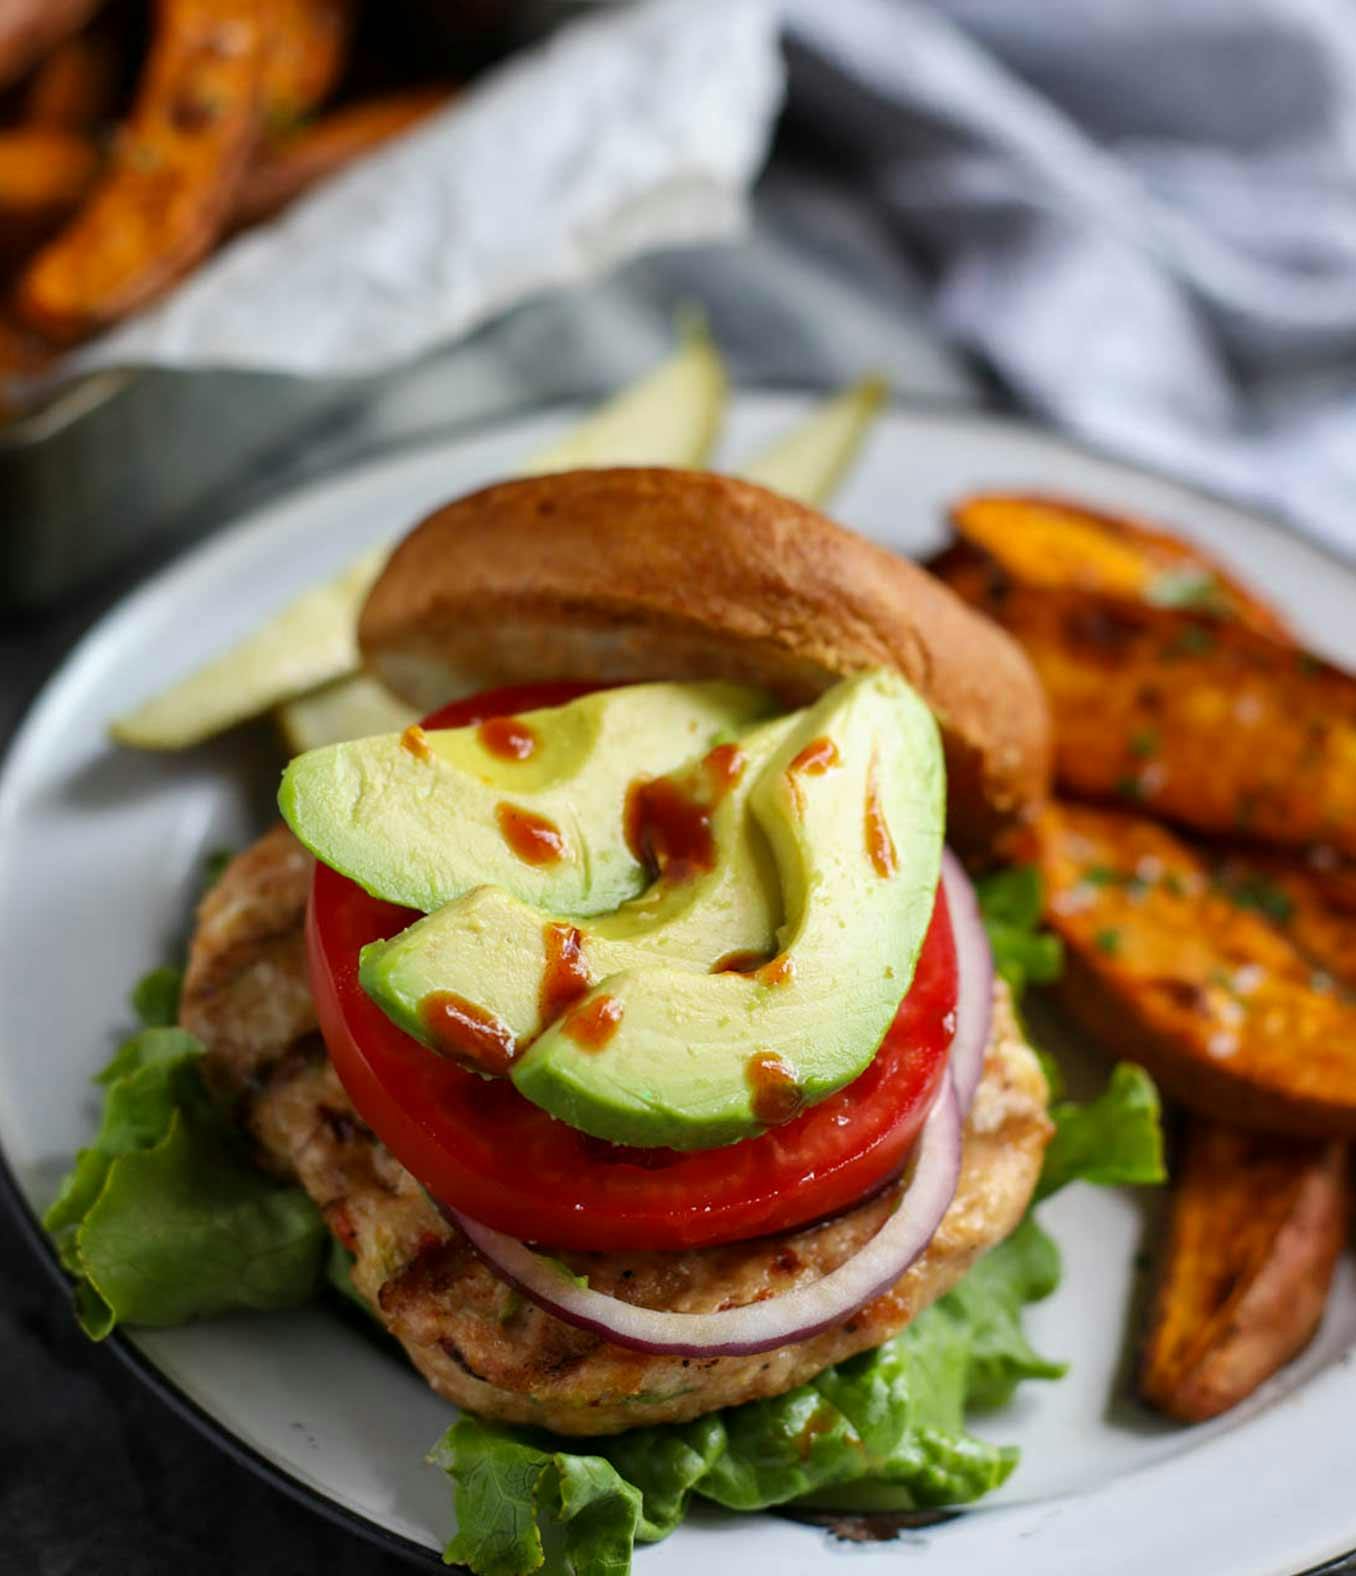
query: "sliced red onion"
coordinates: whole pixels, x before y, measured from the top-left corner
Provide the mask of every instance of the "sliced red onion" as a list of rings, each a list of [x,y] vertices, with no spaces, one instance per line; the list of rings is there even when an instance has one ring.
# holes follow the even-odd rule
[[[573,1282],[559,1265],[517,1240],[450,1209],[445,1210],[495,1270],[537,1304],[564,1321],[595,1332],[617,1345],[652,1354],[705,1356],[748,1355],[801,1341],[846,1321],[857,1310],[893,1286],[931,1240],[957,1189],[961,1155],[961,1120],[954,1088],[945,1080],[917,1144],[913,1175],[896,1209],[872,1239],[852,1257],[820,1280],[770,1299],[727,1310],[696,1314],[641,1308]]]
[[[962,1115],[968,1112],[979,1083],[992,1030],[995,970],[993,956],[973,886],[958,859],[948,847],[943,849],[941,872],[957,954],[958,984],[956,1027],[950,1050],[951,1073]]]

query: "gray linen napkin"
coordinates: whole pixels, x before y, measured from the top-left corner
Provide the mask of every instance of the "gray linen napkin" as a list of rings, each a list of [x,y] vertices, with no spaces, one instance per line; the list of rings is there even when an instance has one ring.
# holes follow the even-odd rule
[[[942,0],[787,0],[793,37],[792,114],[849,159],[862,191],[935,266],[935,316],[948,335],[984,353],[1022,403],[1085,437],[1278,511],[1347,552],[1356,554],[1356,10],[1343,0]]]

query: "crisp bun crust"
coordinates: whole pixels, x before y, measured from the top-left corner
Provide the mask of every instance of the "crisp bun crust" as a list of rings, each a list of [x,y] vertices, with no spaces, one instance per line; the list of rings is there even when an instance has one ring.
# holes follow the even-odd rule
[[[400,695],[425,710],[488,685],[549,679],[643,679],[722,677],[764,684],[787,703],[802,704],[845,674],[880,664],[900,670],[929,702],[941,726],[949,774],[950,836],[967,852],[988,852],[1003,830],[1027,818],[1048,793],[1050,726],[1039,683],[1018,645],[922,569],[844,529],[812,510],[750,483],[706,473],[651,469],[570,472],[501,484],[452,502],[429,516],[399,546],[364,607],[358,636],[366,664]]]

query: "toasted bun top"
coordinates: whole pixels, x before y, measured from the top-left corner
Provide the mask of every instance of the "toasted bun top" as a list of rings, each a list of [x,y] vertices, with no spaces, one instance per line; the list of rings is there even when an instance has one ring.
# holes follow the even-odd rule
[[[965,850],[987,852],[1000,832],[1031,814],[1047,793],[1051,736],[1044,698],[1033,671],[1015,643],[925,571],[831,522],[815,511],[753,484],[707,473],[652,468],[570,472],[499,484],[453,502],[432,513],[407,536],[374,586],[360,618],[359,639],[365,662],[396,693],[425,711],[479,687],[547,679],[666,679],[718,677],[764,685],[789,704],[803,704],[847,673],[875,666],[896,667],[930,704],[941,726],[949,777],[949,833]]]

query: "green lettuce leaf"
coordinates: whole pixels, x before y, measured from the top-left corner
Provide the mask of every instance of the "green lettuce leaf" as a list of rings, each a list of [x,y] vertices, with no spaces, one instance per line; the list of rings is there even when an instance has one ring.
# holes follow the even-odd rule
[[[1142,1067],[1128,1063],[1116,1064],[1104,1093],[1085,1105],[1060,1100],[1050,1110],[1056,1130],[1046,1152],[1036,1198],[1044,1198],[1073,1180],[1084,1180],[1103,1185],[1162,1183],[1167,1175],[1164,1159],[1160,1101],[1154,1083]]]
[[[1042,888],[1039,871],[1032,865],[1004,868],[976,882],[976,894],[998,973],[1008,982],[1015,998],[1020,998],[1027,985],[1049,983],[1058,978],[1063,968],[1062,944],[1057,936],[1041,930]]]
[[[315,1207],[301,1190],[279,1187],[246,1163],[216,1134],[201,1129],[178,1108],[159,1144],[118,1158],[76,1234],[76,1252],[84,1284],[81,1305],[88,1334],[98,1340],[120,1322],[163,1327],[234,1309],[269,1310],[297,1306],[313,1297],[329,1235]]]
[[[484,1576],[527,1576],[530,1572],[621,1575],[629,1565],[614,1563],[621,1541],[650,1542],[666,1536],[681,1522],[693,1493],[732,1510],[753,1511],[792,1502],[798,1505],[903,1510],[974,1501],[1003,1482],[1016,1465],[1016,1451],[974,1438],[963,1428],[966,1407],[997,1404],[1025,1378],[1057,1378],[1064,1370],[1034,1353],[1021,1333],[1021,1307],[1050,1293],[1058,1278],[1058,1253],[1031,1218],[980,1263],[964,1281],[885,1345],[839,1364],[785,1395],[736,1407],[683,1424],[646,1428],[589,1442],[589,1455],[580,1455],[578,1443],[462,1417],[435,1448],[433,1459],[453,1477],[459,1531],[444,1555]],[[586,1564],[579,1536],[564,1514],[583,1499],[562,1499],[555,1485],[573,1470],[585,1475],[592,1534],[608,1523],[608,1563]],[[560,1564],[550,1550],[563,1547]]]
[[[429,1457],[454,1478],[460,1528],[443,1553],[446,1563],[467,1565],[480,1576],[528,1576],[537,1570],[574,1576],[626,1576],[642,1519],[640,1489],[625,1480],[605,1458],[564,1449],[545,1449],[508,1430],[464,1416],[453,1426]]]
[[[76,1281],[76,1309],[87,1334],[101,1340],[120,1322],[166,1325],[234,1308],[288,1308],[311,1297],[322,1269],[328,1234],[314,1205],[300,1189],[280,1187],[257,1170],[235,1132],[214,1106],[198,1074],[202,1047],[192,1035],[161,1022],[178,995],[177,971],[157,970],[137,987],[132,1001],[148,1026],[126,1040],[95,1080],[105,1093],[101,1122],[93,1144],[81,1152],[44,1218],[64,1266]]]
[[[131,1005],[144,1027],[170,1027],[177,1023],[184,971],[174,966],[164,966],[148,972],[135,986],[130,997]]]

